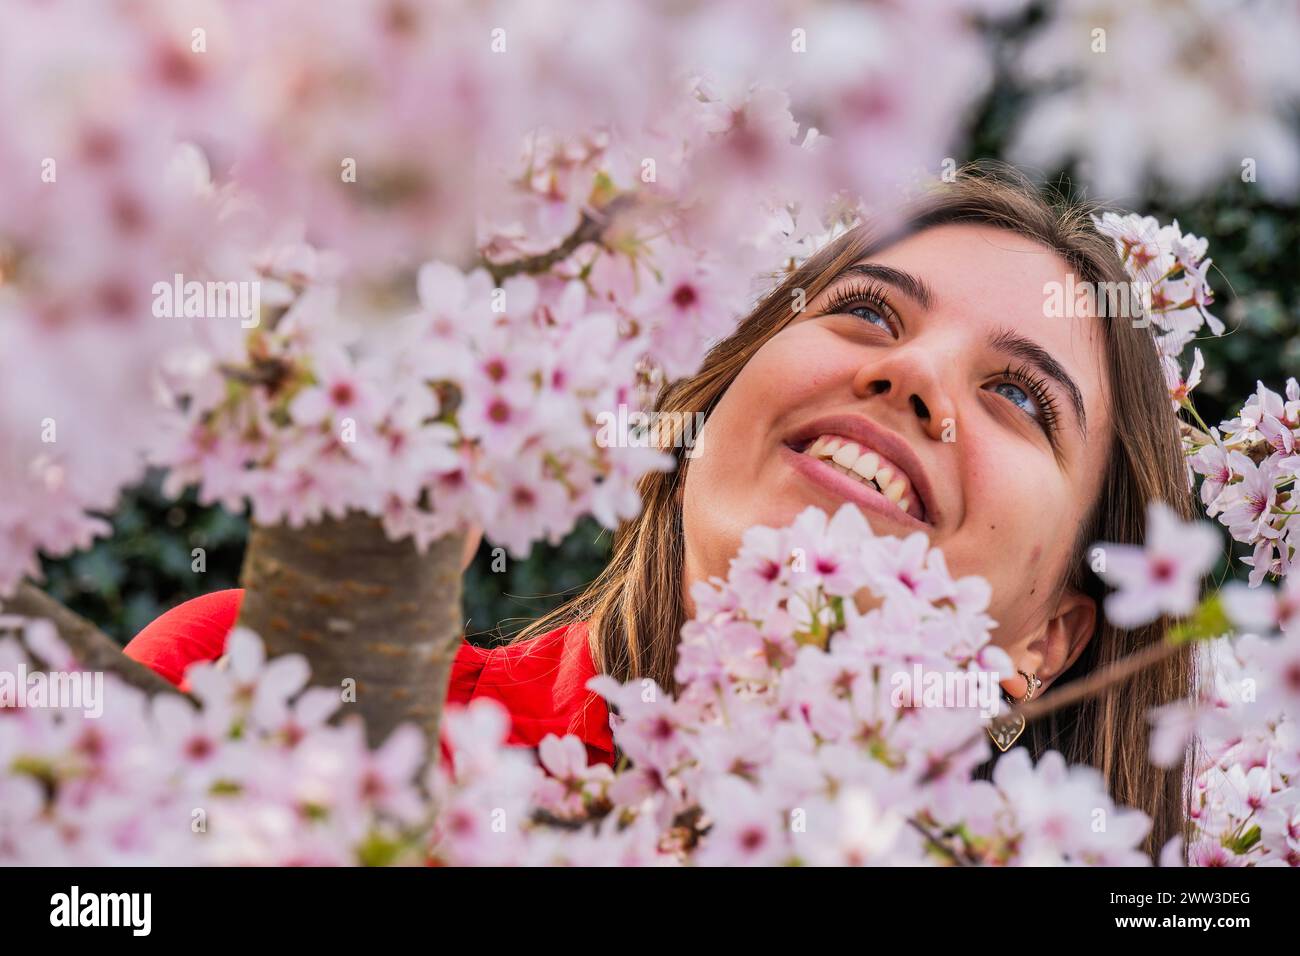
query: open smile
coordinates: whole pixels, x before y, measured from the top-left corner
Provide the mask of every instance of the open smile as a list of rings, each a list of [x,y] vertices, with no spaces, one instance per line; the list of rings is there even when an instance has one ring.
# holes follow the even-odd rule
[[[847,420],[827,420],[809,427],[783,444],[793,468],[824,489],[865,509],[929,533],[935,527],[937,514],[929,484],[915,457],[893,436],[855,417]]]

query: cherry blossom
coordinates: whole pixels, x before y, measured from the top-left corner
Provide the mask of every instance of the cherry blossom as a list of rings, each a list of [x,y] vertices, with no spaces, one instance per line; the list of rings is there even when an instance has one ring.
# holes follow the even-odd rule
[[[1198,604],[1200,580],[1213,566],[1221,547],[1219,536],[1205,523],[1184,524],[1166,504],[1157,501],[1149,506],[1146,542],[1144,547],[1102,543],[1105,568],[1098,572],[1104,580],[1120,588],[1106,598],[1105,609],[1107,619],[1122,627],[1133,628],[1149,622],[1162,614],[1186,615]]]

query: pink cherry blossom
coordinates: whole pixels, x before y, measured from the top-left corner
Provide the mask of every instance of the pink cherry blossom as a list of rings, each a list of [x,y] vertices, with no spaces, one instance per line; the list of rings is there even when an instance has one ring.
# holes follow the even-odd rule
[[[1121,627],[1132,628],[1147,623],[1162,614],[1181,615],[1189,613],[1197,603],[1201,578],[1212,568],[1221,547],[1219,538],[1207,524],[1184,524],[1167,505],[1157,502],[1148,507],[1148,522],[1145,547],[1101,543],[1106,567],[1099,571],[1104,580],[1118,588],[1105,601],[1105,612],[1109,620]]]

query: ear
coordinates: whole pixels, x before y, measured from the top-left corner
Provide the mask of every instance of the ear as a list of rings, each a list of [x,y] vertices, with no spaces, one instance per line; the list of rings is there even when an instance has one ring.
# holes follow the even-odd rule
[[[1098,618],[1097,606],[1094,599],[1078,591],[1068,590],[1060,598],[1052,615],[1039,630],[1006,649],[1018,669],[1035,676],[1041,681],[1038,693],[1043,691],[1072,666],[1092,639]],[[1023,697],[1027,691],[1027,681],[1017,673],[1001,684],[1014,697]]]

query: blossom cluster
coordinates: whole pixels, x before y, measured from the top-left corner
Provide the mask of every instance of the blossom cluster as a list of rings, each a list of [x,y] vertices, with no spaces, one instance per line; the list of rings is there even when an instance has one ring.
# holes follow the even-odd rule
[[[623,0],[607,4],[462,3],[457,0],[364,0],[326,18],[307,0],[276,3],[152,0],[86,6],[67,0],[14,0],[0,42],[0,106],[11,121],[0,134],[0,175],[13,186],[0,216],[0,431],[9,454],[0,464],[7,495],[0,507],[0,590],[37,571],[36,555],[79,549],[106,526],[97,518],[142,471],[147,456],[178,471],[173,486],[215,469],[204,495],[272,520],[302,520],[346,505],[387,515],[390,529],[428,539],[465,520],[480,520],[498,537],[521,499],[526,516],[504,543],[517,553],[590,511],[607,523],[630,510],[634,477],[657,464],[653,457],[571,448],[578,419],[644,401],[644,385],[688,374],[753,299],[747,277],[781,268],[865,210],[887,219],[902,183],[935,175],[967,110],[993,78],[982,25],[1020,12],[1022,0],[947,0],[919,5],[686,3],[660,8]],[[421,341],[455,311],[462,355],[521,327],[537,368],[588,379],[583,398],[510,432],[525,451],[498,469],[472,426],[452,421],[447,392],[468,396],[481,373],[463,362],[431,398],[431,370],[360,345],[358,335]],[[265,422],[285,382],[309,389],[340,368],[383,395],[356,426],[415,447],[374,492],[351,480],[367,454],[326,422]],[[1259,111],[1230,113],[1251,131],[1269,132],[1291,86],[1264,72],[1275,57],[1233,55],[1264,40],[1285,47],[1290,14],[1265,29],[1250,3],[1213,46],[1242,78]],[[172,280],[260,286],[259,326],[288,311],[294,343],[212,314],[160,314],[147,292]],[[1158,48],[1118,42],[1107,64],[1135,49],[1145,64],[1166,56],[1188,75],[1176,91],[1214,103],[1225,85],[1204,58],[1176,55],[1205,34],[1205,5],[1192,2],[1186,24]],[[1193,242],[1173,253],[1186,270],[1166,318],[1170,355],[1204,307],[1204,266]],[[1132,116],[1136,131],[1154,131],[1143,94],[1113,98],[1115,76],[1084,74],[1070,96],[1106,96],[1108,116]],[[497,290],[508,277],[536,279],[538,311],[480,303],[479,268]],[[1089,5],[1066,5],[1024,54],[1028,73],[1077,26]],[[592,350],[550,327],[562,308],[571,326],[592,315]],[[431,327],[394,333],[385,319],[416,309],[417,291]],[[462,281],[474,292],[467,303],[429,302],[425,292]],[[1180,148],[1153,158],[1162,170],[1205,151]],[[435,515],[435,500],[473,504],[468,513]],[[550,405],[542,384],[519,394]]]
[[[1148,313],[1174,408],[1191,416],[1201,428],[1183,425],[1183,447],[1190,480],[1206,512],[1252,552],[1240,559],[1251,568],[1246,586],[1233,583],[1200,602],[1199,581],[1211,572],[1223,549],[1221,537],[1205,522],[1186,528],[1167,507],[1152,505],[1144,548],[1108,546],[1106,579],[1118,588],[1106,601],[1107,617],[1122,626],[1138,626],[1162,614],[1190,618],[1199,637],[1209,640],[1198,657],[1198,685],[1190,697],[1154,713],[1153,763],[1166,766],[1180,757],[1190,740],[1197,742],[1189,861],[1195,865],[1300,865],[1300,818],[1296,814],[1300,758],[1293,715],[1300,700],[1300,579],[1291,574],[1300,542],[1300,515],[1295,492],[1300,463],[1300,388],[1291,378],[1282,396],[1260,382],[1234,418],[1209,428],[1197,412],[1192,394],[1205,365],[1199,348],[1185,372],[1179,358],[1204,327],[1221,336],[1225,326],[1207,310],[1214,297],[1208,281],[1208,241],[1146,216],[1105,214],[1096,226],[1113,240],[1131,278],[1153,290]],[[1269,578],[1282,580],[1278,590],[1265,584]]]
[[[1131,280],[1149,291],[1145,320],[1151,323],[1174,409],[1188,412],[1201,428],[1184,427],[1182,440],[1191,480],[1199,476],[1199,495],[1207,515],[1218,520],[1234,539],[1252,547],[1254,554],[1243,559],[1252,568],[1249,583],[1256,586],[1268,575],[1280,577],[1289,571],[1300,543],[1300,513],[1294,491],[1300,465],[1300,387],[1290,378],[1282,396],[1260,382],[1235,417],[1211,428],[1198,416],[1192,394],[1201,378],[1205,360],[1197,347],[1187,370],[1179,359],[1205,326],[1216,337],[1225,331],[1224,324],[1207,310],[1214,300],[1208,277],[1208,240],[1182,232],[1177,222],[1164,226],[1152,217],[1107,213],[1095,222],[1100,231],[1113,239]]]
[[[1004,651],[989,643],[988,584],[979,578],[953,579],[924,536],[876,537],[858,509],[847,504],[833,518],[811,507],[785,529],[753,528],[747,533],[726,579],[695,586],[696,617],[682,629],[675,697],[648,680],[622,684],[604,675],[589,683],[614,706],[619,766],[589,765],[579,740],[549,736],[538,749],[542,768],[530,801],[521,798],[522,764],[499,751],[507,719],[492,703],[477,703],[444,719],[454,758],[435,775],[445,812],[436,829],[432,853],[444,862],[472,864],[683,863],[728,865],[1041,864],[1138,865],[1150,821],[1139,811],[1113,805],[1098,770],[1067,765],[1059,753],[1048,752],[1035,764],[1022,747],[999,760],[989,781],[972,774],[992,753],[976,700],[941,696],[913,680],[915,674],[938,675],[955,684],[981,678],[993,689],[1014,670]]]
[[[615,707],[615,741],[624,757],[617,771],[590,765],[578,739],[547,737],[539,750],[544,776],[535,777],[532,802],[518,797],[495,827],[480,808],[500,806],[500,770],[506,760],[517,775],[525,765],[502,753],[508,718],[489,702],[446,717],[458,757],[439,771],[435,784],[457,811],[435,831],[435,858],[472,864],[699,863],[740,864],[1144,864],[1138,847],[1150,826],[1143,814],[1111,803],[1099,774],[1048,752],[1035,764],[1021,747],[1000,758],[989,781],[972,779],[972,770],[989,756],[981,713],[968,707],[929,708],[896,681],[912,668],[950,675],[983,671],[995,681],[1013,670],[1003,651],[988,642],[987,583],[978,578],[953,580],[923,537],[875,537],[858,511],[847,505],[832,519],[811,508],[786,529],[750,529],[726,579],[695,586],[696,617],[682,629],[675,698],[646,680],[622,685],[604,676],[590,682]],[[1289,576],[1280,589],[1235,584],[1202,599],[1199,586],[1220,551],[1220,538],[1207,522],[1182,523],[1167,505],[1151,504],[1143,546],[1100,542],[1108,560],[1102,576],[1117,589],[1106,601],[1106,617],[1123,627],[1140,627],[1166,614],[1186,621],[1168,640],[1198,640],[1197,685],[1193,695],[1152,712],[1151,764],[1167,768],[1192,755],[1191,839],[1175,838],[1160,850],[1160,865],[1218,866],[1300,866],[1300,738],[1292,715],[1300,705],[1300,578]]]
[[[1182,757],[1189,742],[1194,741],[1194,771],[1189,811],[1192,835],[1187,848],[1190,866],[1300,866],[1300,737],[1294,717],[1300,698],[1300,578],[1290,576],[1279,589],[1231,584],[1192,611],[1193,635],[1212,639],[1199,647],[1197,688],[1188,698],[1153,711],[1152,764],[1167,767]]]
[[[221,665],[195,664],[187,675],[198,705],[168,693],[152,698],[107,674],[102,717],[51,700],[29,707],[0,696],[0,860],[113,863],[434,863],[460,865],[1043,865],[1144,865],[1147,816],[1112,802],[1100,772],[1049,751],[1034,762],[1022,746],[1002,755],[988,780],[975,773],[991,754],[985,723],[1002,709],[998,686],[1014,666],[990,640],[987,581],[953,577],[924,536],[876,537],[858,509],[847,504],[832,518],[811,507],[786,528],[750,528],[725,580],[700,581],[692,591],[697,613],[682,629],[675,695],[649,681],[594,677],[588,686],[611,704],[617,765],[591,764],[579,738],[548,736],[535,753],[506,744],[511,719],[496,701],[478,700],[443,715],[444,758],[425,771],[426,741],[409,725],[372,751],[356,718],[335,724],[340,692],[308,686],[306,662],[292,655],[266,661],[257,636],[237,629]],[[1207,525],[1183,525],[1155,507],[1147,547],[1107,545],[1123,618],[1133,627],[1165,612],[1205,619],[1200,638],[1235,628],[1241,637],[1211,641],[1198,694],[1153,713],[1152,762],[1167,766],[1182,758],[1193,735],[1199,738],[1189,854],[1192,865],[1300,865],[1300,820],[1296,781],[1300,744],[1291,715],[1300,703],[1300,596],[1292,576],[1283,590],[1237,587],[1198,605],[1194,586],[1214,545]],[[0,672],[21,673],[29,657],[64,675],[80,671],[45,621],[8,621],[23,637],[0,641]],[[1162,568],[1169,586],[1143,608],[1133,602],[1150,591],[1144,569]],[[1162,849],[1161,863],[1176,864],[1183,845],[1177,838]]]
[[[647,468],[670,466],[672,457],[616,435],[601,445],[591,424],[602,410],[624,403],[639,408],[638,368],[648,351],[645,335],[632,333],[615,313],[598,309],[581,282],[541,284],[527,276],[511,278],[496,289],[484,269],[467,275],[437,262],[419,271],[420,305],[415,311],[362,325],[344,322],[337,307],[337,290],[298,272],[301,290],[291,294],[281,315],[247,335],[246,350],[223,363],[201,350],[169,369],[167,385],[185,399],[183,417],[153,449],[157,462],[172,464],[166,480],[172,492],[196,483],[202,501],[219,501],[237,511],[247,499],[258,523],[299,525],[356,509],[382,517],[392,538],[413,534],[421,547],[468,521],[484,528],[493,540],[523,556],[536,538],[558,539],[588,510],[610,526],[635,513],[638,502],[631,485]]]
[[[1191,751],[1193,761],[1189,813],[1192,836],[1187,848],[1190,865],[1300,865],[1300,820],[1295,813],[1300,794],[1300,739],[1293,716],[1300,705],[1300,577],[1288,576],[1280,588],[1234,582],[1201,599],[1200,582],[1213,568],[1221,550],[1221,537],[1208,522],[1182,523],[1166,504],[1150,505],[1144,546],[1101,543],[1107,559],[1102,577],[1116,588],[1104,603],[1107,619],[1123,627],[1139,627],[1165,614],[1183,621],[1168,641],[1200,640],[1194,657],[1198,676],[1189,696],[1152,711],[1151,760],[1153,766],[1173,767]]]
[[[1195,834],[1189,845],[1189,864],[1203,866],[1300,866],[1300,731],[1293,716],[1300,701],[1300,612],[1300,591],[1294,577],[1288,579],[1286,592],[1273,598],[1280,613],[1272,629],[1213,642],[1207,648],[1207,684],[1192,700],[1157,715],[1164,742],[1177,741],[1190,732],[1196,736],[1200,758],[1192,795],[1191,818]]]
[[[42,676],[49,687],[74,688],[99,675],[103,682],[93,711],[85,706],[93,693],[22,701],[11,686],[0,699],[0,865],[340,865],[421,860],[418,836],[426,830],[428,809],[420,793],[417,773],[425,758],[423,734],[412,726],[400,727],[380,748],[368,748],[360,720],[329,723],[343,702],[339,690],[305,686],[310,672],[304,658],[290,654],[267,662],[260,639],[244,629],[232,633],[222,665],[199,663],[186,672],[196,701],[165,692],[151,697],[112,674],[94,675],[81,669],[46,621],[4,619],[5,630],[18,633],[0,639],[0,674]]]
[[[1105,213],[1094,221],[1098,231],[1114,240],[1117,251],[1132,281],[1143,293],[1141,319],[1151,323],[1172,396],[1176,401],[1187,396],[1198,381],[1203,362],[1197,349],[1192,370],[1183,381],[1178,360],[1185,348],[1207,324],[1214,335],[1223,335],[1224,324],[1207,310],[1215,299],[1207,276],[1213,260],[1206,257],[1209,240],[1182,232],[1177,221],[1163,225],[1152,217],[1132,214]]]
[[[1252,554],[1241,559],[1253,568],[1248,579],[1255,586],[1268,576],[1281,577],[1291,572],[1300,549],[1300,498],[1296,492],[1300,469],[1300,386],[1293,377],[1286,384],[1285,397],[1257,382],[1257,391],[1246,402],[1235,417],[1189,440],[1189,466],[1201,477],[1200,496],[1208,516],[1215,518],[1226,528],[1233,539],[1252,547]]]
[[[1100,196],[1128,196],[1155,182],[1184,196],[1204,193],[1231,175],[1279,198],[1293,195],[1300,182],[1300,148],[1291,129],[1285,106],[1300,100],[1300,75],[1286,65],[1300,38],[1300,12],[1292,4],[1269,1],[1224,4],[1216,0],[1179,0],[1153,5],[1100,0],[1068,0],[1051,6],[1054,14],[1032,35],[1014,65],[1013,73],[1035,91],[1018,125],[1009,153],[1013,162],[1052,169],[1069,158]],[[1219,132],[1209,141],[1197,132],[1208,127]]]
[[[727,578],[696,585],[697,615],[683,630],[676,697],[649,682],[596,677],[589,685],[615,705],[619,766],[589,765],[578,738],[549,736],[533,753],[504,745],[510,720],[496,701],[476,701],[446,714],[442,731],[450,756],[421,777],[426,748],[419,732],[404,726],[377,750],[368,749],[358,721],[328,722],[340,707],[339,691],[312,687],[304,660],[292,655],[266,661],[256,636],[237,629],[222,665],[196,664],[186,673],[199,705],[166,693],[151,699],[109,675],[101,718],[69,706],[5,706],[0,715],[0,858],[7,862],[189,863],[716,864],[1137,864],[1150,822],[1142,813],[1112,804],[1099,772],[1047,753],[1035,765],[1022,748],[1003,757],[990,780],[973,779],[973,771],[990,756],[985,706],[972,687],[992,689],[1013,669],[1005,653],[989,643],[988,586],[982,579],[953,579],[924,536],[875,537],[859,510],[848,504],[832,518],[811,508],[787,528],[750,530]],[[21,672],[27,653],[61,674],[78,670],[47,624],[16,621],[24,639],[0,642],[4,671]]]
[[[121,488],[140,477],[147,459],[176,470],[171,487],[197,481],[202,495],[267,520],[302,521],[347,506],[385,516],[391,531],[425,540],[472,520],[514,551],[563,533],[584,512],[610,524],[634,509],[633,482],[660,458],[578,442],[598,413],[643,407],[649,386],[690,373],[753,299],[748,277],[784,262],[865,202],[887,205],[901,183],[948,151],[947,138],[991,74],[971,14],[1006,6],[986,0],[950,0],[914,14],[850,4],[771,6],[759,14],[741,2],[678,5],[669,11],[623,0],[593,13],[586,4],[462,3],[457,0],[364,0],[326,18],[307,0],[278,3],[146,0],[86,7],[70,0],[15,0],[0,39],[0,106],[11,121],[0,134],[0,175],[13,186],[0,220],[0,436],[9,451],[0,464],[0,591],[38,570],[37,556],[86,547]],[[150,289],[186,285],[255,288],[248,316],[150,301]],[[506,341],[518,356],[506,378],[486,359]],[[944,46],[942,74],[924,66],[937,37]]]

